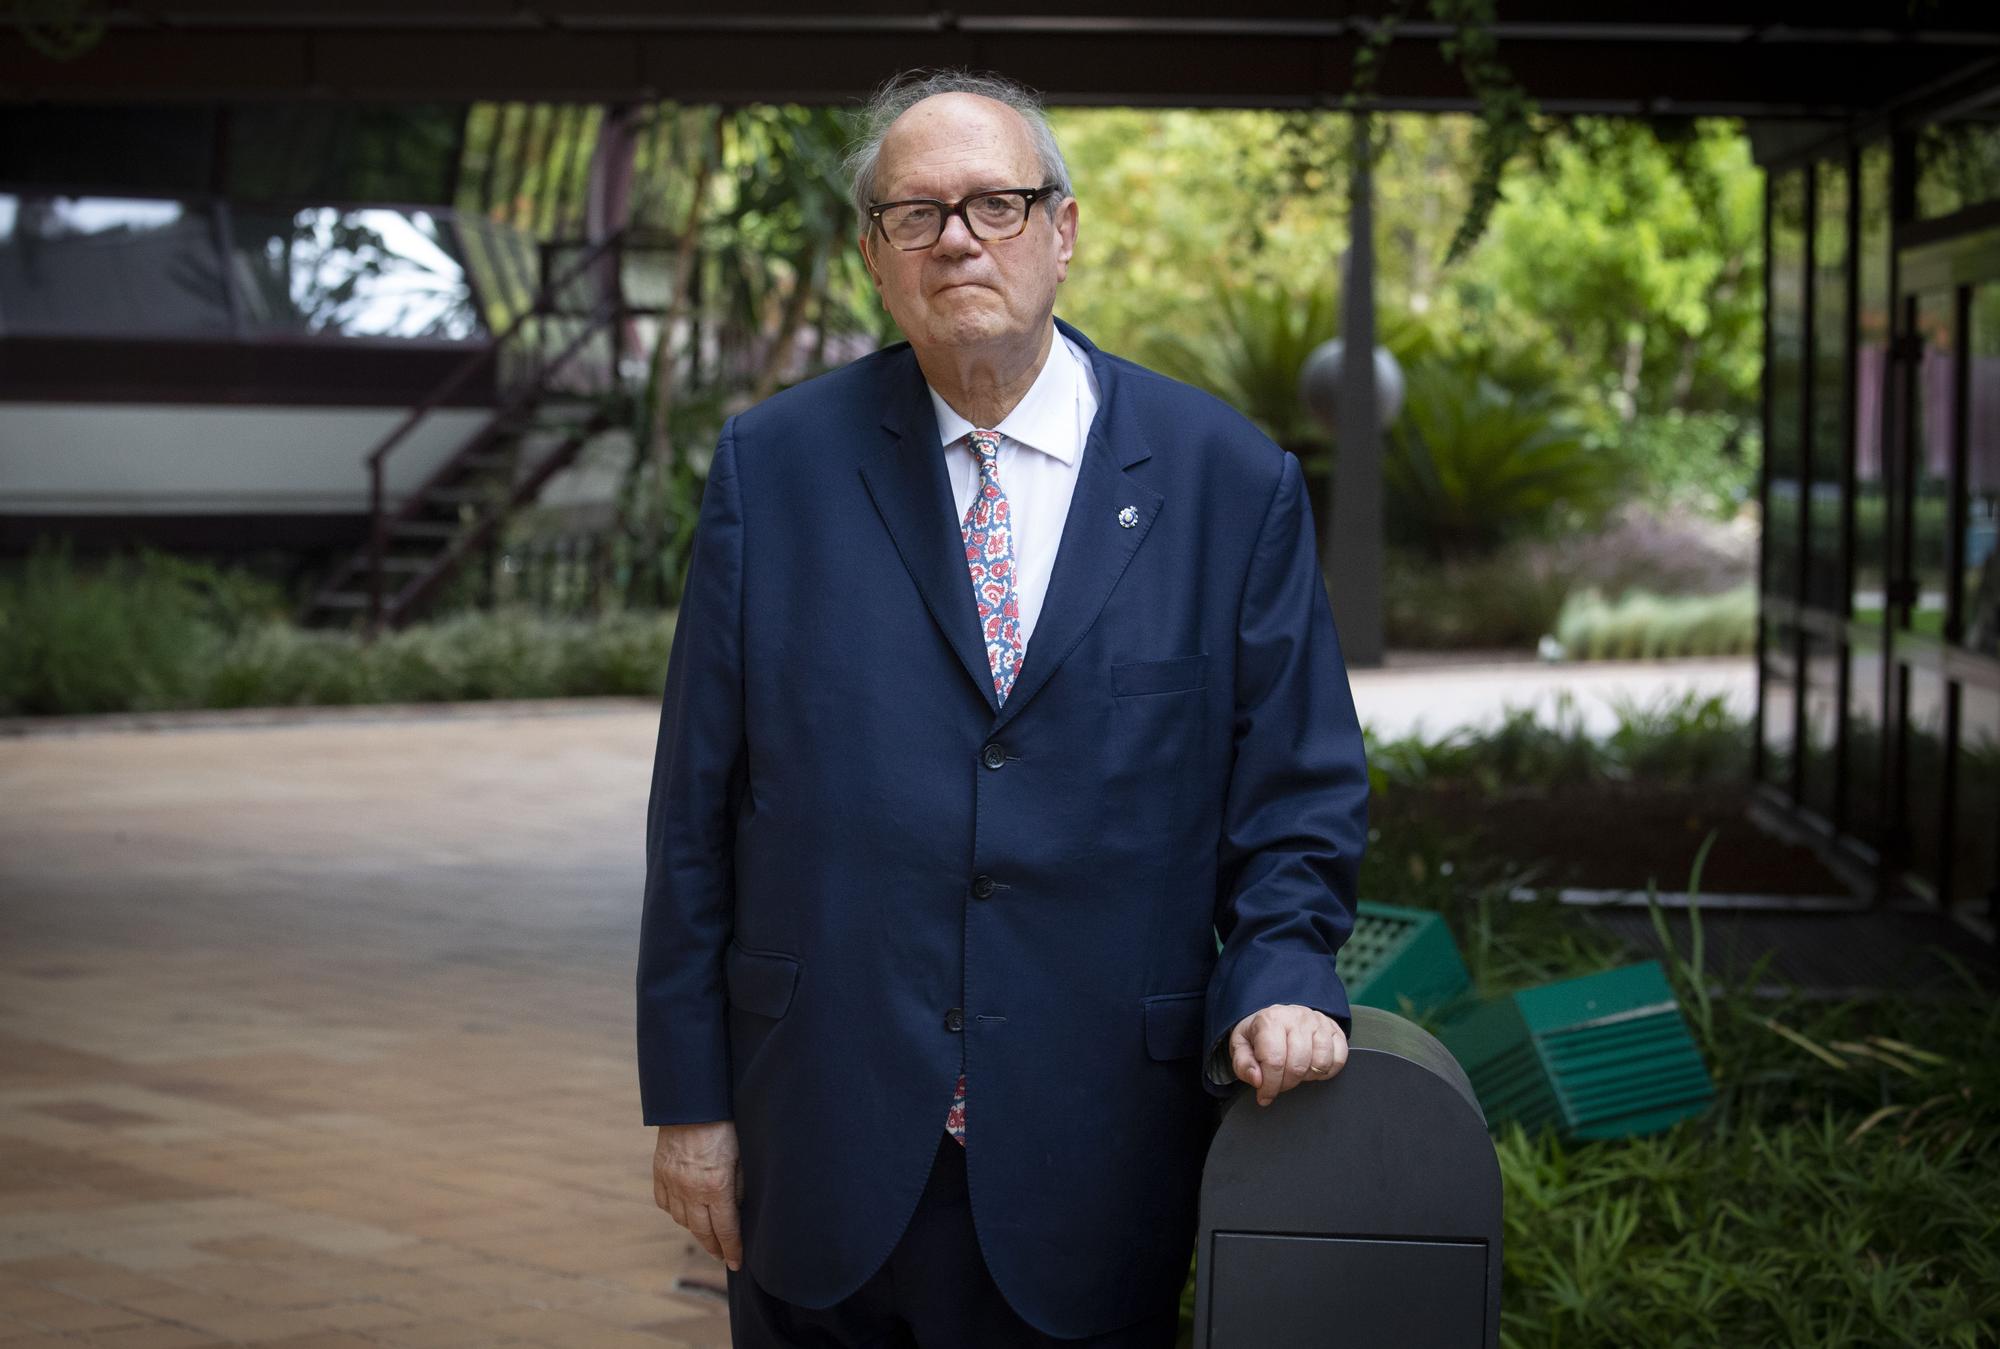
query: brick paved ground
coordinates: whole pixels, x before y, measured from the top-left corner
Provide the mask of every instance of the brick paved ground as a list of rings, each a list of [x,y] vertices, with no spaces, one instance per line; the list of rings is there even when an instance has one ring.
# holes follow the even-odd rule
[[[70,733],[0,736],[0,1346],[92,1343],[134,1349],[241,1343],[290,1346],[726,1345],[724,1304],[679,1280],[721,1285],[721,1268],[650,1202],[650,1131],[640,1124],[631,1046],[631,984],[656,705],[608,701],[504,707],[77,720]],[[1392,735],[1420,719],[1432,733],[1571,682],[1643,695],[1672,684],[1741,692],[1747,664],[1588,671],[1540,668],[1355,672],[1363,719]]]
[[[721,1299],[676,1284],[682,1275],[722,1288],[722,1270],[652,1203],[631,1051],[631,973],[643,853],[641,826],[657,713],[610,703],[583,714],[85,734],[0,740],[0,1346],[89,1343],[131,1349],[246,1343],[301,1349],[390,1346],[727,1344]]]

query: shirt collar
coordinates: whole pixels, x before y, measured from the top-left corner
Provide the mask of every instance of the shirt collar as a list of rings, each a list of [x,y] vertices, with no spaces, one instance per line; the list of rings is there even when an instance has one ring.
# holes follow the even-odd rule
[[[1082,377],[1076,355],[1060,331],[1053,336],[1048,357],[1028,392],[994,430],[1026,446],[1040,450],[1069,465],[1082,448],[1078,440],[1077,415],[1078,385]],[[976,428],[954,410],[926,381],[943,445],[951,445]]]

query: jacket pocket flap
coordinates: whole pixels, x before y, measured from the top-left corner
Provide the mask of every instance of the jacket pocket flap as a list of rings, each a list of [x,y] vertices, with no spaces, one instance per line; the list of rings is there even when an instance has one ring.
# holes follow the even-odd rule
[[[747,1011],[772,1018],[782,1017],[790,1006],[799,970],[798,958],[783,954],[750,950],[731,941],[725,952],[725,979],[727,996],[730,1003]]]
[[[1205,989],[1190,992],[1159,994],[1143,999],[1147,1051],[1153,1059],[1166,1060],[1197,1054],[1201,1048],[1201,1036],[1205,1003]]]
[[[1110,671],[1113,693],[1118,696],[1179,691],[1205,687],[1205,652],[1167,659],[1113,664]]]

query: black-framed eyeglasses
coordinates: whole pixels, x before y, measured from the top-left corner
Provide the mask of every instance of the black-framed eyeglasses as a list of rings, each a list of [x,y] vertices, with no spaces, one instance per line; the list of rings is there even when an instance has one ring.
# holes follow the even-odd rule
[[[906,252],[927,249],[937,243],[950,216],[958,215],[974,238],[988,243],[1016,237],[1024,231],[1034,202],[1060,192],[1059,186],[1051,184],[1035,188],[988,189],[951,203],[927,198],[897,200],[870,206],[868,217],[893,247]]]

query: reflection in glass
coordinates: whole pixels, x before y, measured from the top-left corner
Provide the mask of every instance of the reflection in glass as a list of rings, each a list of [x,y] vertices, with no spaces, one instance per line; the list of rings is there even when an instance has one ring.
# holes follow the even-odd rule
[[[1917,371],[1914,408],[1915,458],[1912,468],[1911,566],[1918,597],[1906,621],[1910,631],[1942,638],[1947,607],[1949,578],[1946,573],[1947,517],[1953,444],[1955,391],[1952,291],[1939,289],[1919,296],[1916,323],[1923,350]]]
[[[1771,261],[1769,317],[1771,350],[1769,379],[1771,417],[1766,448],[1770,483],[1762,538],[1766,552],[1766,589],[1781,596],[1794,593],[1800,561],[1798,554],[1801,462],[1799,424],[1804,344],[1805,170],[1800,168],[1776,175],[1771,192]]]
[[[447,226],[433,213],[420,210],[305,208],[286,215],[245,211],[235,215],[236,262],[247,322],[264,330],[345,336],[465,340],[482,332],[463,265]]]
[[[1814,312],[1813,357],[1809,373],[1810,441],[1807,603],[1838,612],[1844,611],[1846,588],[1841,544],[1842,514],[1841,475],[1848,447],[1844,390],[1849,358],[1847,347],[1848,174],[1844,162],[1822,161],[1817,167],[1812,274]]]
[[[1838,648],[1829,642],[1809,635],[1806,644],[1803,773],[1801,802],[1830,822],[1835,819],[1837,786],[1835,757],[1839,727]]]
[[[1991,104],[1959,114],[1964,120],[1926,123],[1918,132],[1915,145],[1917,210],[1920,218],[1930,218],[2000,198],[2000,121],[1996,121],[1996,108]]]
[[[1892,301],[1889,289],[1890,234],[1889,179],[1890,154],[1886,142],[1876,141],[1863,148],[1860,157],[1857,320],[1854,372],[1856,397],[1853,441],[1855,449],[1853,590],[1853,616],[1880,622],[1887,562],[1886,497],[1884,486],[1884,420],[1888,373],[1888,350],[1892,327]]]
[[[222,333],[230,330],[229,308],[211,218],[205,209],[172,200],[38,194],[0,194],[0,330],[16,334],[71,335],[100,334]]]
[[[2000,857],[2000,763],[2000,690],[1967,684],[1960,685],[1960,720],[1956,772],[1956,826],[1954,834],[1953,898],[1966,901],[1990,899],[2000,881],[1995,869]]]
[[[1970,373],[1968,390],[1966,516],[1958,523],[1964,570],[1961,638],[1967,649],[2000,656],[2000,544],[1995,541],[2000,528],[2000,282],[1975,286],[1972,293],[1969,344]]]
[[[314,201],[443,202],[451,187],[462,108],[448,104],[374,104],[339,101],[247,102],[232,106],[226,128],[229,142],[224,157],[227,196],[240,201]]]
[[[1945,684],[1940,675],[1906,664],[1903,668],[1908,690],[1904,815],[1910,847],[1910,871],[1936,890],[1940,870],[1942,835],[1945,822],[1943,807],[1945,728]]]
[[[1796,629],[1788,624],[1772,621],[1763,625],[1766,644],[1761,666],[1763,686],[1762,780],[1790,792],[1796,687],[1794,649]]]
[[[1847,793],[1844,805],[1848,832],[1871,845],[1880,848],[1886,816],[1882,796],[1883,732],[1882,655],[1879,643],[1872,639],[1849,647],[1849,673],[1846,736],[1846,769]]]

